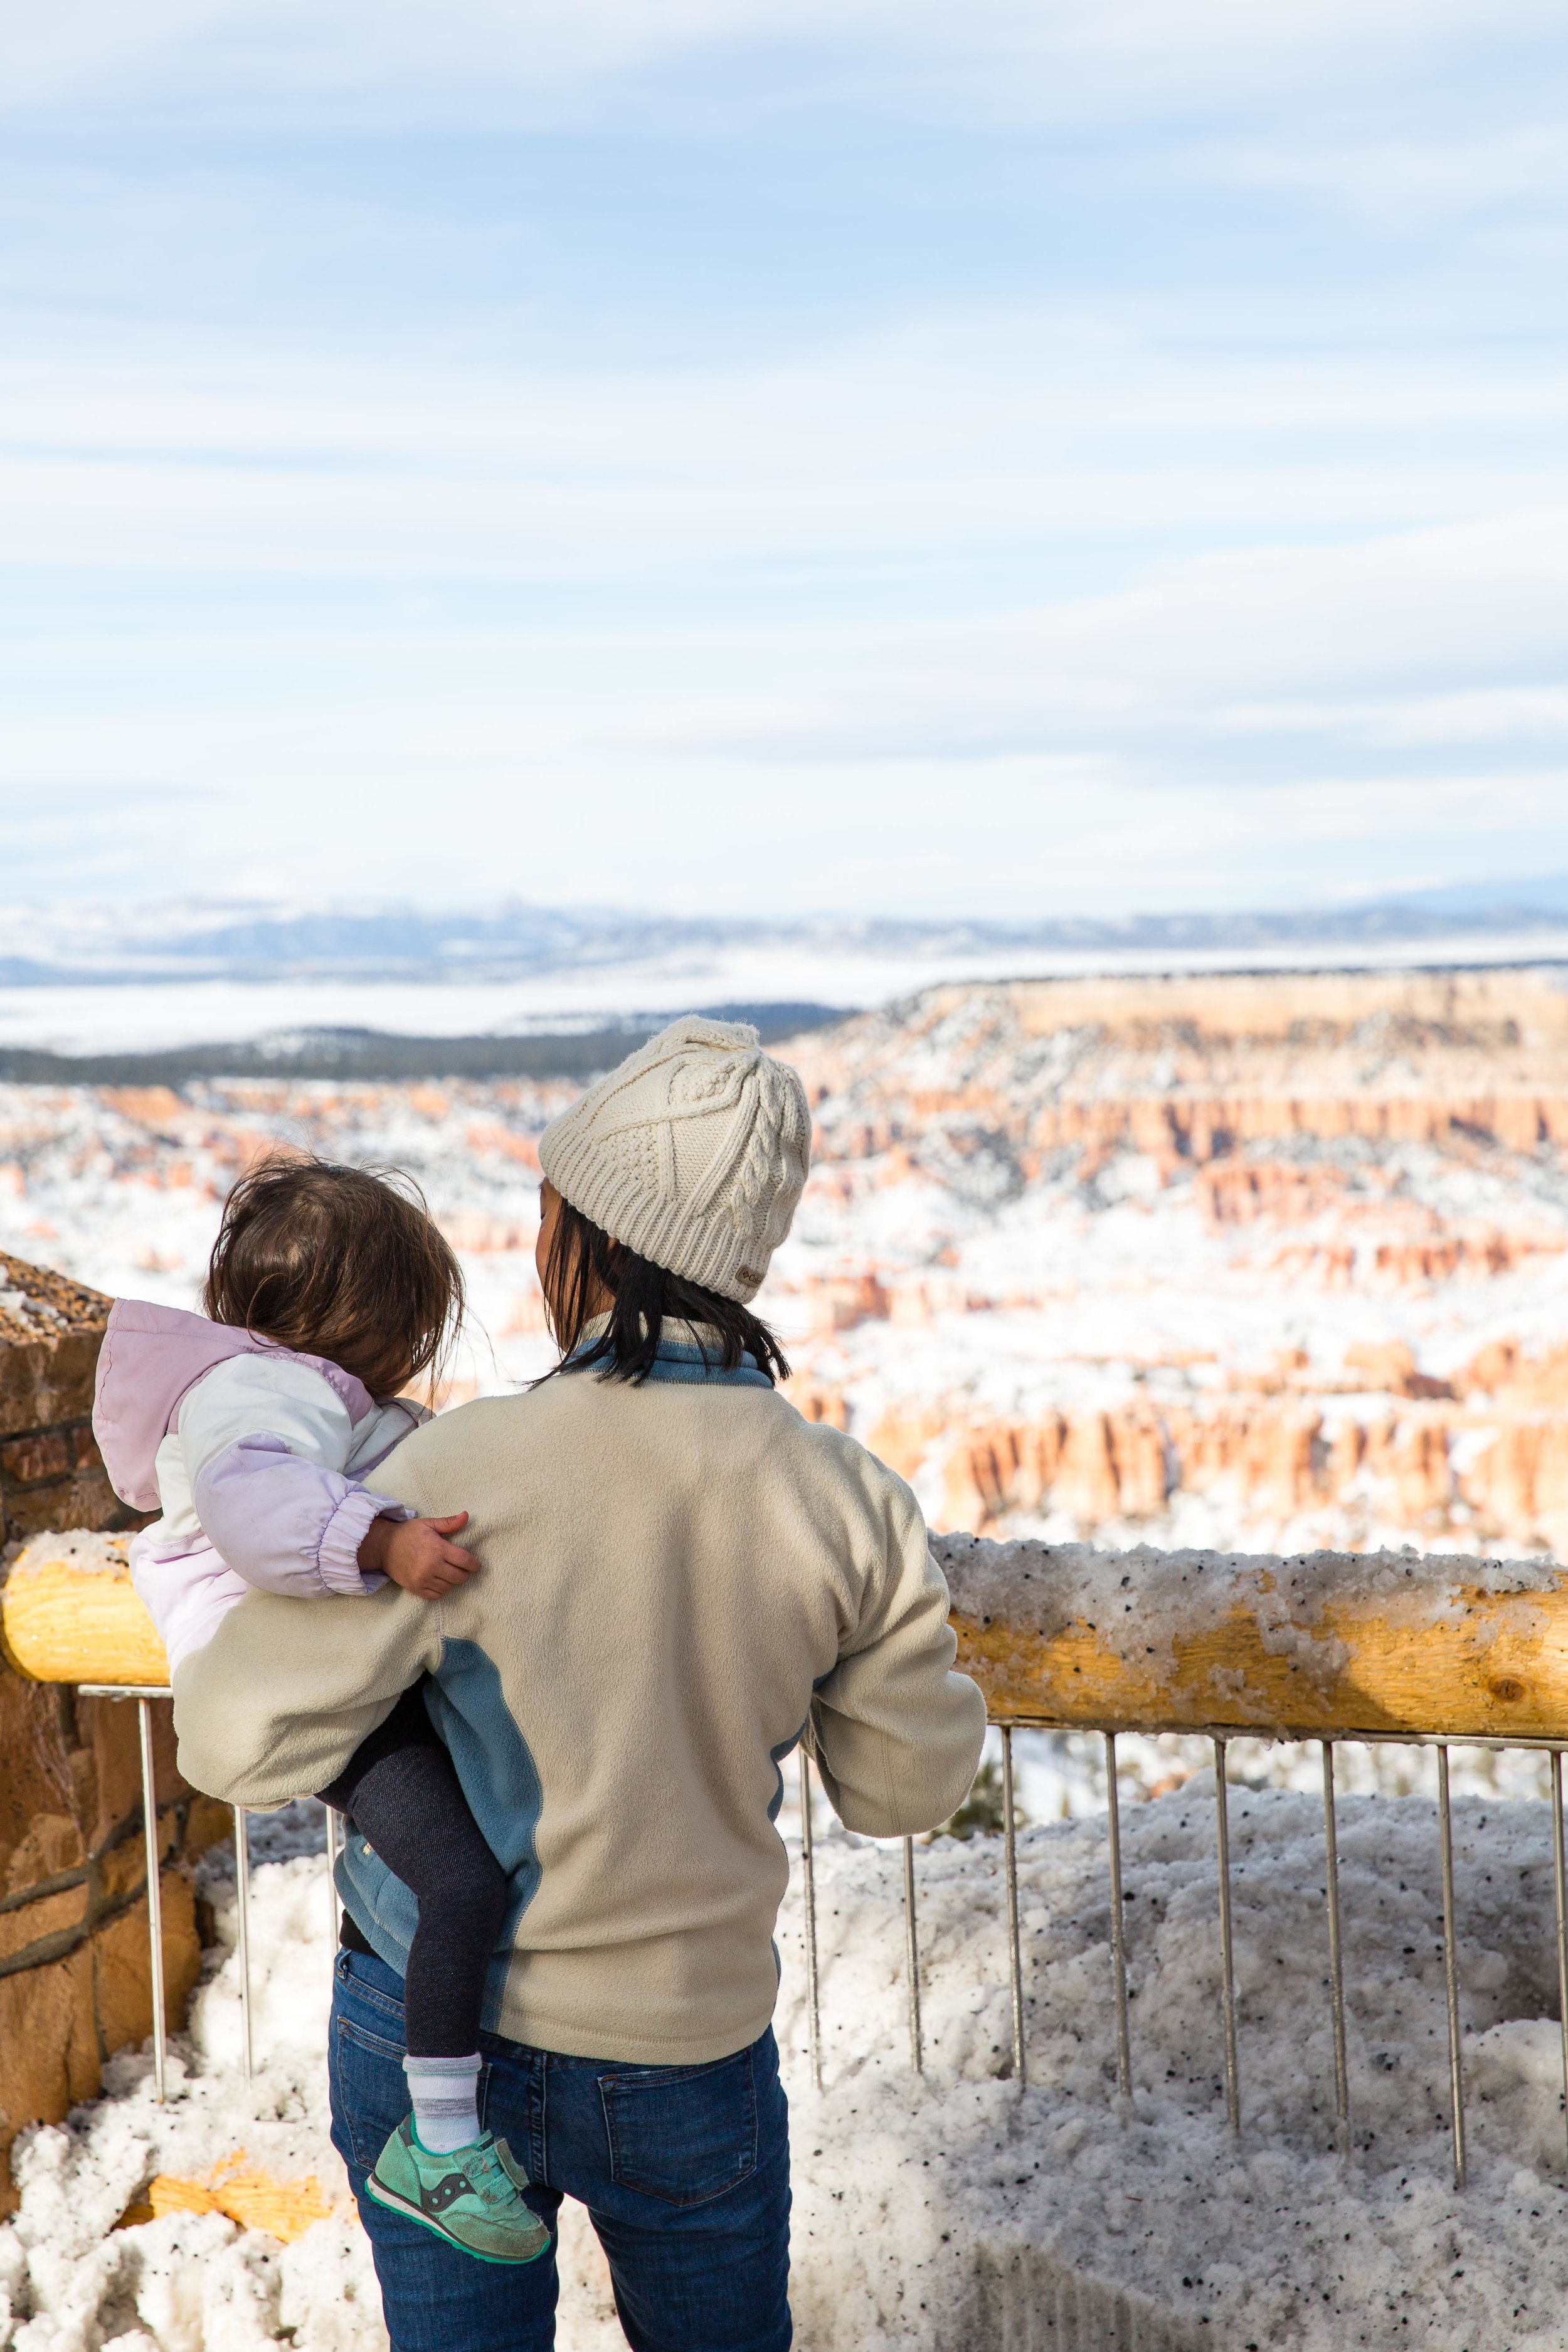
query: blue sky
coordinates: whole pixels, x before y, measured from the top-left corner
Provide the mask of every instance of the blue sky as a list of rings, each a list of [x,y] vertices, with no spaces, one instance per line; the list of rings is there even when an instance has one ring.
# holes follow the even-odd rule
[[[0,898],[187,892],[596,900],[687,909],[1037,913],[1284,904],[1568,866],[1568,25],[1535,0],[677,0],[405,4],[73,0],[31,14],[0,4]]]

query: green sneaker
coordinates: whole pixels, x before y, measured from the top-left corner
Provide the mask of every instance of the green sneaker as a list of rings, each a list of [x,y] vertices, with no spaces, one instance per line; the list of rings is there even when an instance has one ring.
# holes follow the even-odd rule
[[[550,2243],[550,2231],[522,2200],[528,2177],[511,2158],[507,2142],[489,2133],[448,2154],[431,2154],[416,2141],[412,2114],[391,2135],[367,2180],[368,2194],[382,2205],[416,2221],[457,2248],[479,2259],[500,2264],[525,2264],[543,2254]]]

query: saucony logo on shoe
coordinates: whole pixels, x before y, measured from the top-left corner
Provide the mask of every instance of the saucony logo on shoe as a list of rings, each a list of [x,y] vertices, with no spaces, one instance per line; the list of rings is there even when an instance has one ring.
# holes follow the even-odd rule
[[[477,2193],[466,2172],[457,2171],[447,2175],[431,2189],[421,2188],[420,2202],[426,2211],[435,2214],[445,2212],[461,2195]]]

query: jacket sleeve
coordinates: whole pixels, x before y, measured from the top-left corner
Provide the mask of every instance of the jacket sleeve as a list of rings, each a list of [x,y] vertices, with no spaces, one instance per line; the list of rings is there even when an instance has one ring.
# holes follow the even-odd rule
[[[441,1611],[389,1584],[367,1601],[329,1598],[305,1609],[275,1595],[255,1591],[228,1612],[207,1642],[174,1670],[174,1708],[180,1770],[195,1787],[226,1802],[268,1809],[326,1786],[344,1770],[363,1739],[383,1720],[405,1687],[439,1664],[443,1642]]]
[[[879,1557],[866,1580],[860,1619],[841,1648],[839,1661],[816,1689],[803,1743],[815,1759],[834,1809],[847,1829],[876,1837],[908,1835],[937,1826],[964,1802],[978,1766],[985,1731],[985,1701],[976,1683],[952,1669],[957,1640],[948,1622],[949,1597],[944,1579],[930,1551],[923,1518],[909,1489],[877,1465],[881,1481]]]
[[[347,1410],[328,1382],[308,1366],[265,1357],[241,1357],[219,1366],[192,1391],[181,1411],[179,1431],[196,1514],[210,1542],[237,1574],[256,1589],[290,1597],[364,1596],[384,1580],[363,1575],[357,1561],[358,1548],[377,1516],[412,1517],[406,1508],[343,1475],[355,1435]]]

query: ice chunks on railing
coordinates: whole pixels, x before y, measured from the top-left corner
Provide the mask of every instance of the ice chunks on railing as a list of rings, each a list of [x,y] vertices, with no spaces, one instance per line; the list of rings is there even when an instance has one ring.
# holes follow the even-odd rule
[[[994,1720],[1116,1729],[1258,1730],[1268,1736],[1430,1735],[1550,1741],[1568,1729],[1568,1575],[1549,1560],[1502,1561],[1410,1552],[1279,1556],[1098,1548],[944,1536],[932,1544],[949,1583],[962,1664],[984,1687]]]

